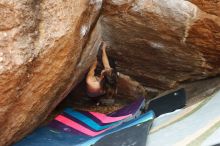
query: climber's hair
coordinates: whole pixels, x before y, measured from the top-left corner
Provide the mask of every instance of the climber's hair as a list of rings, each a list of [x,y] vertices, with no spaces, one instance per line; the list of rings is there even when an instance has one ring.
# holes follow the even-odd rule
[[[110,98],[114,98],[115,95],[116,97],[117,91],[118,75],[116,69],[112,68],[111,69],[105,70],[102,75],[103,75],[103,79],[101,81],[101,85],[102,89],[106,92],[106,96]]]

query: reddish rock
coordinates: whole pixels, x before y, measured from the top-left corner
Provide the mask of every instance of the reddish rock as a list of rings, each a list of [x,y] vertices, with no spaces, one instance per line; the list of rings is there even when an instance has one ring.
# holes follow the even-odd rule
[[[81,81],[87,70],[95,58],[101,41],[101,36],[111,47],[108,51],[111,57],[115,58],[118,70],[122,73],[129,76],[147,87],[165,90],[176,87],[180,84],[219,75],[220,69],[220,21],[219,0],[188,0],[105,0],[103,7],[102,6],[102,0],[49,0],[45,1],[29,0],[0,0],[0,102],[0,146],[9,145],[30,132],[41,123],[54,108],[77,83]],[[126,76],[120,80],[125,91],[127,89],[124,84],[128,83],[134,85],[130,90],[129,95],[145,95],[146,88],[137,83]],[[100,14],[101,7],[103,8],[102,12],[101,17]],[[129,79],[129,82],[125,82],[125,79]]]
[[[98,1],[78,0],[73,2],[72,0],[49,0],[45,1],[25,0],[14,1],[0,0],[0,6],[1,18],[0,27],[0,126],[0,146],[9,145],[31,131],[45,119],[48,114],[81,79],[92,62],[95,58],[100,41],[99,29],[96,25],[102,3],[102,1]]]
[[[219,43],[220,27],[219,6],[218,8],[219,1],[206,1],[192,0],[192,3],[188,1],[182,0],[175,1],[173,0],[122,0],[118,1],[112,0],[107,0],[104,9],[102,20],[102,32],[104,40],[106,40],[111,47],[109,53],[118,60],[118,68],[121,72],[130,76],[146,86],[164,90],[176,87],[179,83],[206,78],[219,74],[220,70],[220,48]],[[203,1],[207,4],[203,5]]]

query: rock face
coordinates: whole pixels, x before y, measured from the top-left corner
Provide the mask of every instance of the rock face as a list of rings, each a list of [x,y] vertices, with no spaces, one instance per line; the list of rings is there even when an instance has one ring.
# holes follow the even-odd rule
[[[107,0],[104,9],[102,20],[102,31],[104,40],[106,40],[111,47],[110,53],[118,62],[118,69],[123,73],[132,77],[146,86],[164,90],[175,87],[180,83],[214,76],[220,72],[220,21],[220,0],[213,1],[205,0],[206,1],[196,0],[187,1],[185,0],[122,0],[118,1],[114,0]]]
[[[119,71],[126,75],[130,76],[147,87],[163,90],[169,89],[177,86],[181,83],[215,76],[220,73],[220,0],[214,0],[115,0],[73,0],[48,0],[44,1],[32,0],[0,0],[0,116],[0,146],[9,145],[17,140],[35,128],[39,123],[43,121],[50,112],[78,82],[80,82],[96,55],[102,38],[112,47],[107,51],[112,57],[116,59]],[[130,82],[136,85],[138,93],[143,90],[137,82]],[[103,10],[101,14],[101,7]]]
[[[11,144],[29,132],[45,119],[50,111],[58,104],[71,88],[75,86],[80,80],[94,59],[97,53],[97,49],[100,44],[100,34],[97,22],[102,4],[102,1],[76,0],[49,0],[45,1],[27,0],[15,0],[11,1],[5,0],[0,0],[0,89],[0,145],[3,146]]]

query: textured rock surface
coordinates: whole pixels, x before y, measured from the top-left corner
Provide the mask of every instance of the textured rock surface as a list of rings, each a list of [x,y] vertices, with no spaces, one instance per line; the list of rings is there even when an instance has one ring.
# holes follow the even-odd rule
[[[151,98],[155,97],[160,93],[156,90],[154,90],[147,88],[146,88],[139,83],[140,82],[135,81],[128,76],[121,73],[119,76],[118,85],[118,91],[117,93],[118,97],[116,98],[126,99],[130,99],[131,101],[137,99],[141,97],[146,97]]]
[[[205,78],[212,76],[214,76],[220,72],[220,18],[219,1],[201,0],[194,0],[190,1],[182,0],[122,0],[118,1],[112,0],[107,0],[103,10],[105,10],[102,18],[103,34],[104,38],[109,44],[112,47],[110,51],[111,55],[118,60],[118,65],[121,72],[130,76],[146,86],[161,89],[167,89],[172,88],[183,82]]]
[[[0,116],[0,145],[9,145],[29,132],[41,122],[45,119],[48,114],[81,79],[94,59],[100,44],[101,36],[105,39],[112,48],[108,51],[112,57],[116,59],[119,71],[130,76],[144,85],[148,87],[164,90],[176,87],[179,83],[197,80],[217,75],[220,71],[220,21],[219,0],[116,0],[106,0],[103,7],[103,14],[99,17],[100,10],[102,6],[102,0],[58,0],[49,0],[45,1],[29,0],[0,0]],[[139,89],[139,84],[135,82],[129,82],[136,85]],[[100,17],[100,23],[96,23]]]
[[[9,145],[29,132],[46,118],[47,114],[53,109],[70,89],[75,86],[95,58],[100,41],[100,35],[98,25],[95,27],[103,1],[77,0],[73,2],[72,0],[48,0],[44,1],[28,0],[15,0],[11,1],[5,0],[0,0],[0,89],[0,146]]]

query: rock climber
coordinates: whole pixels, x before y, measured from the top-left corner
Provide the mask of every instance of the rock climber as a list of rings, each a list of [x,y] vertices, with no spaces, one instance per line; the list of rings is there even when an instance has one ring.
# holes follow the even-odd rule
[[[102,45],[102,61],[104,68],[99,76],[95,75],[95,71],[98,63],[97,58],[92,66],[91,66],[86,79],[87,89],[87,94],[89,97],[100,101],[101,104],[106,105],[110,105],[114,104],[115,100],[115,97],[117,93],[117,86],[118,76],[117,72],[115,68],[111,68],[108,57],[106,53],[106,49],[107,47],[106,43],[103,42]]]

